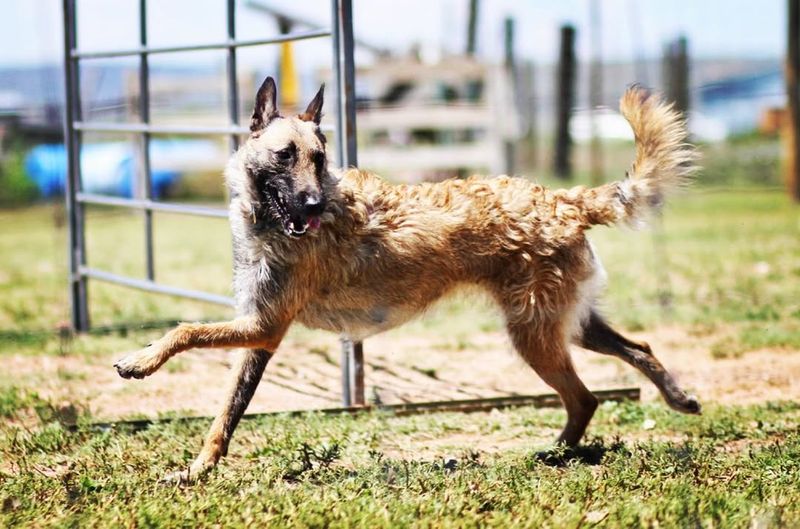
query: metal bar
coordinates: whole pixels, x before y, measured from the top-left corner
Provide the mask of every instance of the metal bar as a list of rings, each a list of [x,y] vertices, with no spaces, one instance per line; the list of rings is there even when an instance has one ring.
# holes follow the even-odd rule
[[[374,411],[391,412],[399,416],[418,414],[454,411],[463,412],[485,412],[493,410],[529,406],[540,408],[561,407],[561,401],[557,394],[521,395],[449,401],[438,401],[375,406],[328,408],[312,410],[298,410],[245,414],[242,420],[248,420],[271,416],[302,417],[310,413],[322,413],[326,415],[353,414],[369,413]],[[213,417],[195,416],[174,418],[144,419],[110,422],[100,422],[91,424],[88,428],[104,430],[115,428],[126,428],[135,431],[141,431],[151,426],[179,422],[210,421]],[[640,388],[621,388],[620,389],[602,390],[593,392],[600,402],[640,401]],[[73,432],[79,428],[75,425],[68,425]]]
[[[237,60],[235,47],[228,48],[227,61],[228,101],[229,120],[232,128],[239,128],[239,96],[237,76]],[[235,0],[227,0],[227,36],[230,41],[235,41]],[[239,138],[236,133],[231,133],[229,138],[230,146],[230,150],[233,152],[237,150],[239,145]]]
[[[249,129],[241,127],[223,126],[207,126],[155,125],[144,123],[118,123],[84,122],[78,121],[74,123],[74,129],[86,132],[111,132],[136,133],[191,135],[237,134],[249,134]]]
[[[345,127],[343,140],[345,144],[345,156],[343,167],[354,167],[358,166],[357,153],[356,121],[355,76],[354,53],[354,41],[352,21],[352,0],[339,0],[339,6],[340,22],[341,26],[340,43],[342,47],[341,60],[344,106],[343,110]]]
[[[88,291],[86,279],[79,273],[79,269],[85,262],[85,249],[84,212],[82,206],[76,197],[81,188],[80,165],[80,136],[73,127],[73,122],[80,119],[81,111],[79,72],[79,63],[71,58],[71,53],[77,46],[76,0],[63,0],[65,96],[64,127],[64,135],[68,161],[65,196],[68,224],[69,283],[73,330],[80,332],[87,331],[90,325],[87,298]]]
[[[362,406],[366,405],[365,396],[364,369],[364,361],[363,344],[360,340],[352,344],[352,354],[350,355],[351,365],[350,369],[352,380],[351,384],[352,390],[352,402],[354,406]]]
[[[336,114],[335,119],[335,147],[336,163],[339,167],[346,168],[346,163],[343,138],[345,126],[344,111],[343,113],[344,103],[341,57],[342,53],[341,44],[341,24],[339,4],[341,0],[331,0],[332,40],[332,68],[333,84],[335,91],[334,105]],[[352,405],[352,390],[351,371],[353,344],[349,339],[341,338],[341,373],[342,395],[342,404],[346,409]]]
[[[514,105],[518,112],[522,113],[520,106],[520,90],[517,63],[515,53],[515,20],[511,17],[506,17],[504,21],[504,65],[506,77],[510,82],[513,100]],[[507,175],[515,175],[516,162],[517,145],[515,141],[505,137],[502,142],[503,156],[503,172]]]
[[[138,163],[139,175],[139,190],[141,198],[148,200],[152,200],[152,179],[150,149],[150,133],[145,131],[140,134],[139,143]],[[149,124],[150,118],[149,85],[149,65],[148,54],[144,52],[140,55],[139,76],[139,107],[140,119],[143,124]],[[153,225],[152,210],[144,209],[145,255],[146,277],[152,282],[155,278],[155,272],[153,242]],[[140,43],[143,48],[147,48],[147,0],[140,0],[139,4],[140,32]]]
[[[192,135],[249,135],[249,128],[238,125],[208,126],[155,125],[146,123],[114,123],[92,122],[74,121],[73,129],[84,132],[142,133],[157,134]],[[334,131],[333,127],[325,126],[320,128],[326,132]]]
[[[357,154],[354,45],[354,40],[352,20],[352,0],[337,0],[338,15],[334,18],[339,31],[338,44],[340,48],[338,55],[339,63],[339,82],[338,87],[340,95],[339,115],[337,121],[340,125],[343,134],[337,137],[337,143],[342,145],[342,160],[341,164],[344,169],[358,166]],[[351,400],[354,405],[362,407],[365,403],[364,360],[363,343],[359,341],[351,344],[347,349],[348,353],[348,367],[351,380]]]
[[[142,290],[192,299],[228,306],[234,306],[234,301],[232,298],[220,295],[211,294],[206,292],[192,290],[160,284],[153,281],[133,278],[105,271],[83,266],[78,270],[82,276],[87,277]]]
[[[73,50],[70,55],[73,59],[92,59],[134,56],[144,54],[156,54],[237,48],[281,43],[289,41],[305,40],[330,36],[331,32],[325,29],[296,32],[268,38],[237,41],[230,39],[224,42],[205,44],[175,46],[153,47],[142,46],[134,48],[115,50],[93,51],[83,51]]]
[[[260,11],[277,19],[281,18],[286,20],[293,25],[299,25],[307,27],[311,29],[322,29],[316,22],[298,16],[293,14],[290,14],[254,0],[247,0],[244,4],[248,7]],[[368,51],[378,56],[387,56],[391,54],[391,50],[374,44],[365,40],[356,38],[355,43],[357,47]]]
[[[345,338],[341,338],[341,371],[342,393],[342,405],[346,408],[352,406],[352,398],[350,369],[353,344],[353,342]]]
[[[355,70],[353,56],[354,43],[352,24],[352,0],[332,0],[333,80],[336,90],[335,104],[337,113],[335,122],[336,144],[336,159],[339,166],[345,169],[357,165],[357,153],[355,119]],[[359,406],[365,403],[363,371],[363,343],[353,343],[348,340],[342,340],[342,381],[343,405],[350,406],[352,402]]]
[[[108,196],[97,194],[80,192],[76,194],[75,198],[77,203],[102,205],[163,212],[218,218],[228,218],[228,210],[224,208],[219,208],[172,203],[141,199],[132,199]]]
[[[332,72],[333,78],[332,83],[335,88],[335,96],[334,105],[336,110],[335,125],[336,151],[336,164],[341,167],[346,167],[344,151],[344,144],[342,140],[344,133],[343,104],[342,78],[340,37],[339,0],[331,0],[332,10],[332,41],[333,59]]]

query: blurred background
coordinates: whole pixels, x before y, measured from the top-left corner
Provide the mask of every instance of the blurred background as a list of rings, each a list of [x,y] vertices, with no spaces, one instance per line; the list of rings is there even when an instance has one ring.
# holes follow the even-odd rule
[[[793,154],[796,150],[789,101],[786,55],[797,36],[788,32],[792,0],[561,0],[354,0],[358,165],[399,183],[483,174],[516,174],[555,186],[592,185],[621,178],[633,155],[632,135],[616,104],[626,86],[636,82],[663,92],[687,117],[692,138],[703,154],[703,168],[693,189],[673,202],[649,232],[599,228],[591,233],[611,275],[606,307],[613,320],[632,332],[656,328],[656,344],[684,351],[687,358],[728,359],[753,351],[781,352],[800,348],[800,220],[796,203],[800,196]],[[63,143],[64,97],[62,2],[55,0],[0,0],[0,317],[0,345],[17,355],[43,351],[64,356],[134,347],[126,332],[174,321],[230,317],[230,308],[146,293],[94,281],[89,290],[93,326],[114,336],[96,340],[70,338],[64,191],[67,160]],[[447,302],[440,310],[367,348],[372,391],[383,401],[457,395],[481,369],[479,351],[501,345],[502,321],[488,308],[470,299]],[[157,125],[227,126],[226,51],[157,54],[150,58],[150,121]],[[226,220],[153,213],[155,274],[159,283],[230,295],[230,240]],[[323,81],[331,87],[331,44],[329,38],[243,48],[237,55],[241,123],[248,123],[256,88],[267,74],[278,79],[280,106],[286,114],[302,109]],[[230,151],[227,137],[160,134],[151,139],[152,189],[156,200],[224,206],[226,199],[221,173]],[[139,58],[82,60],[80,96],[84,121],[116,123],[140,122]],[[91,267],[141,278],[146,267],[142,212],[91,205],[87,209],[87,259]],[[221,42],[227,37],[224,0],[150,0],[147,17],[149,45],[166,46]],[[84,133],[81,163],[85,191],[120,197],[136,196],[137,135],[128,133]],[[331,26],[329,1],[237,0],[237,39],[248,40]],[[80,51],[135,48],[139,42],[138,0],[78,0],[77,39]],[[468,394],[473,396],[526,390],[531,377],[509,362],[507,371]],[[332,340],[298,329],[287,347],[306,351],[310,366],[322,350],[333,366]],[[335,384],[314,381],[285,405],[317,406],[336,401]],[[390,382],[381,355],[390,351],[414,369]],[[596,385],[617,385],[633,375],[610,367],[597,370]],[[61,383],[78,387],[89,369],[63,362]],[[475,369],[455,372],[448,357],[474,358]],[[764,376],[779,376],[778,392],[792,384],[785,365]],[[162,407],[204,409],[205,403],[162,403]],[[690,384],[702,384],[715,370],[690,375]],[[751,374],[766,362],[760,356],[742,371]],[[175,360],[175,377],[193,370]],[[331,125],[335,112],[329,101],[324,125]],[[287,381],[305,369],[292,364]]]
[[[628,127],[616,112],[617,100],[627,84],[635,82],[667,92],[688,115],[694,139],[713,151],[734,143],[746,169],[706,172],[702,182],[780,184],[778,138],[785,116],[786,91],[783,76],[787,9],[785,1],[694,1],[576,0],[553,3],[455,0],[393,2],[356,0],[354,7],[360,165],[399,180],[429,179],[478,172],[553,175],[575,179],[588,172],[596,181],[619,173],[615,146],[631,140]],[[63,189],[61,137],[64,101],[62,4],[56,0],[4,1],[0,53],[0,109],[3,167],[1,203],[10,206],[56,197]],[[225,50],[156,55],[150,59],[151,121],[158,124],[226,125]],[[280,79],[282,106],[291,112],[313,95],[319,83],[330,79],[331,50],[327,38],[243,49],[238,56],[241,119],[247,122],[255,89],[266,74]],[[155,196],[218,197],[222,191],[218,176],[227,154],[226,143],[166,136],[153,145]],[[138,120],[138,58],[85,60],[81,67],[81,96],[84,121],[122,122]],[[225,3],[217,0],[172,0],[148,5],[148,42],[153,46],[196,44],[225,40]],[[241,2],[237,15],[237,37],[244,40],[306,29],[330,27],[331,8],[325,0],[298,2],[248,0]],[[78,46],[85,51],[127,48],[138,46],[138,1],[81,0],[78,5]],[[87,134],[85,187],[123,195],[133,193],[129,137]]]

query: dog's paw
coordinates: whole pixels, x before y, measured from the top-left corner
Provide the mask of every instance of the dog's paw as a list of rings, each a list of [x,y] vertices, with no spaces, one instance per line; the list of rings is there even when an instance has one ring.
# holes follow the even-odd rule
[[[694,395],[687,396],[685,409],[687,413],[700,415],[702,412],[702,406]]]
[[[153,350],[153,346],[150,345],[144,349],[130,354],[117,361],[114,365],[119,375],[123,378],[128,379],[132,378],[141,379],[151,374],[157,370],[160,365]]]
[[[566,465],[571,458],[571,451],[562,447],[556,447],[554,449],[539,451],[534,454],[534,459],[538,462],[547,466],[556,467],[562,467]]]
[[[680,398],[668,401],[668,404],[675,410],[682,413],[700,415],[702,412],[702,407],[701,405],[695,396],[683,394]]]
[[[203,461],[199,462],[195,461],[189,468],[179,471],[170,472],[164,475],[158,482],[164,485],[171,485],[186,486],[194,484],[207,475],[214,466]]]
[[[176,471],[167,473],[159,480],[159,484],[170,486],[185,486],[193,484],[197,481],[198,477],[194,475],[188,470]]]

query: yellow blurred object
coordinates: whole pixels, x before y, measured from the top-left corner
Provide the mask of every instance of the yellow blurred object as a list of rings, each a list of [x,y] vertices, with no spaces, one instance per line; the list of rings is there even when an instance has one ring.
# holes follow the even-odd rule
[[[292,43],[288,42],[281,43],[280,62],[280,91],[282,102],[282,106],[296,108],[300,99],[300,91],[298,75],[295,65],[293,52]]]

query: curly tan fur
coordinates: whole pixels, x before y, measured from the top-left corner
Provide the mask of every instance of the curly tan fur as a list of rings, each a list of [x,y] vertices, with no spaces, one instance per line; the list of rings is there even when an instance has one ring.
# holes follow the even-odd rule
[[[354,169],[337,172],[319,166],[319,152],[326,147],[318,128],[322,97],[322,89],[304,114],[284,119],[274,107],[274,84],[268,79],[259,91],[250,138],[231,159],[225,174],[231,193],[230,215],[235,251],[234,289],[240,318],[228,323],[183,325],[147,348],[117,363],[121,376],[138,378],[151,374],[172,355],[192,347],[250,347],[236,373],[231,395],[208,436],[203,451],[182,480],[211,468],[226,451],[230,437],[264,369],[268,352],[274,352],[292,321],[359,340],[404,323],[456,288],[466,284],[482,286],[504,311],[509,334],[518,352],[540,376],[560,394],[569,418],[558,441],[572,447],[580,440],[598,402],[579,379],[569,358],[569,344],[575,342],[597,351],[618,356],[646,374],[658,386],[671,406],[683,412],[699,413],[699,405],[677,386],[646,345],[629,341],[608,327],[593,307],[603,280],[602,268],[584,234],[592,225],[617,223],[641,217],[646,209],[660,205],[665,194],[686,181],[693,171],[694,151],[686,143],[685,123],[672,108],[639,88],[628,89],[620,104],[636,135],[637,157],[626,180],[591,189],[550,190],[524,179],[502,176],[410,185],[392,185],[371,173]],[[312,214],[308,208],[325,204]]]

